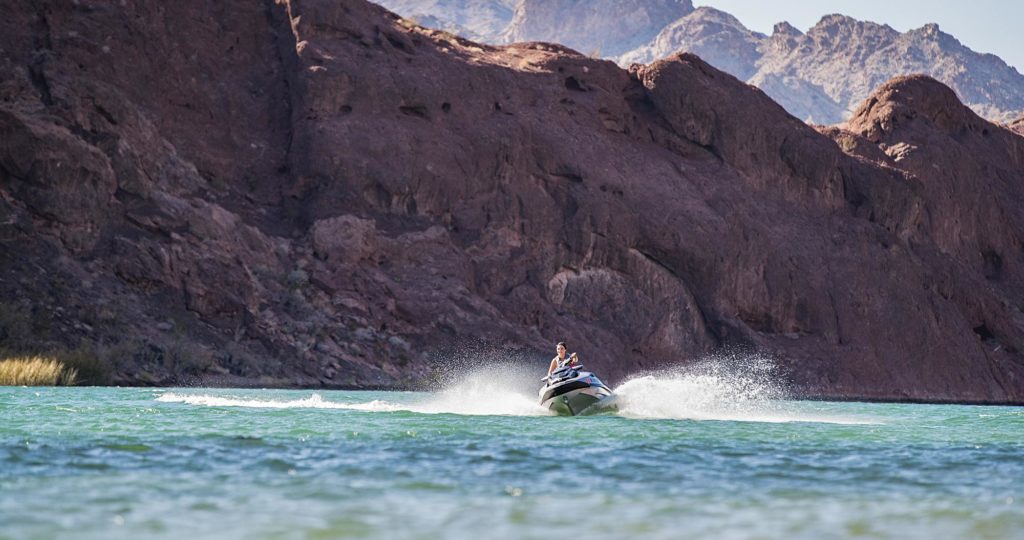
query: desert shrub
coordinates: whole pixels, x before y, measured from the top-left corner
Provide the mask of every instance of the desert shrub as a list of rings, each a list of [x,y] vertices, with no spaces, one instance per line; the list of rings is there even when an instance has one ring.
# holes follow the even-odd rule
[[[0,360],[0,385],[35,386],[70,386],[76,383],[77,372],[75,368],[71,367],[56,359],[38,356],[23,356]]]

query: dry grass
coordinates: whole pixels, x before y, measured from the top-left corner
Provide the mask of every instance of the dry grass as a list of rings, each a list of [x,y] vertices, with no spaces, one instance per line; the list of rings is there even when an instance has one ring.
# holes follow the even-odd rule
[[[0,385],[13,386],[74,386],[77,376],[77,370],[69,367],[56,359],[37,356],[30,357],[19,357],[0,360]]]

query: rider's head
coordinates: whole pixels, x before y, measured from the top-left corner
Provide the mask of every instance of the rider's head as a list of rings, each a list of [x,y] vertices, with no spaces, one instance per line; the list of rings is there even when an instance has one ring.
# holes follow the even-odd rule
[[[558,342],[556,346],[556,351],[557,355],[561,358],[564,358],[567,350],[565,342]]]

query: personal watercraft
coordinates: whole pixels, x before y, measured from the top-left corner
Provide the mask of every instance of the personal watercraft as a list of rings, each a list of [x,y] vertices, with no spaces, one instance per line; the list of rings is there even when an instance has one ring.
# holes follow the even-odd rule
[[[611,390],[594,374],[584,370],[581,364],[566,364],[553,371],[550,375],[541,379],[545,384],[539,391],[540,405],[560,415],[586,415],[616,410]]]

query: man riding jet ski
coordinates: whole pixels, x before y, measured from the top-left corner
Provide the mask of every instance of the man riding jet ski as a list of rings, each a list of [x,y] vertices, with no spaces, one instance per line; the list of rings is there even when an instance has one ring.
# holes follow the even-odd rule
[[[564,342],[559,342],[556,347],[557,356],[552,359],[548,375],[542,379],[546,384],[539,390],[540,405],[560,415],[582,415],[615,410],[615,405],[611,402],[612,392],[595,374],[583,370],[576,353],[566,356],[566,346]]]

